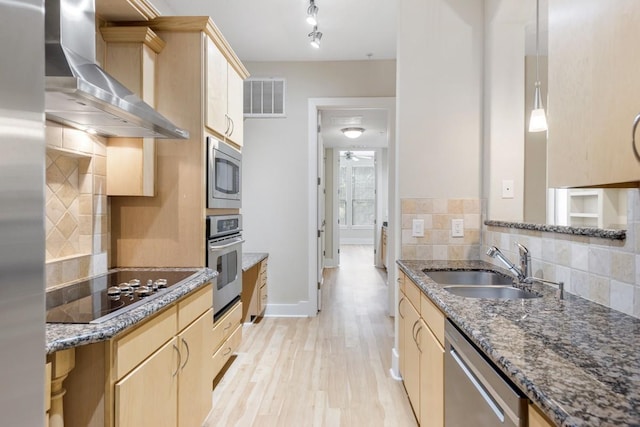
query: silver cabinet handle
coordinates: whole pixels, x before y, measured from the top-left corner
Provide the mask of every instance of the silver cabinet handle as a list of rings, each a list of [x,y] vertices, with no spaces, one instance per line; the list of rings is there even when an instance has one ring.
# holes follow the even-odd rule
[[[180,368],[180,369],[184,369],[184,368],[188,362],[190,357],[190,350],[188,344],[184,338],[182,338],[182,341],[185,346],[187,351],[187,355],[184,363]]]
[[[223,356],[226,356],[231,353],[231,347],[229,347],[223,352]]]
[[[172,377],[175,377],[178,373],[180,369],[181,363],[181,355],[178,347],[174,344],[173,343],[173,347],[176,352],[177,352],[178,356],[178,361],[176,370],[172,375]]]
[[[400,317],[404,319],[404,316],[401,311],[401,305],[404,300],[404,297],[402,297],[399,302],[398,305],[398,312],[400,316]]]
[[[419,318],[418,320],[416,320],[412,327],[412,335],[415,343],[418,344],[417,341],[416,325],[417,326],[419,324],[420,320]]]
[[[422,349],[421,348],[419,339],[420,333],[423,328],[422,329],[422,325],[420,325],[416,331],[416,335],[415,340],[416,345],[420,353],[422,353]]]
[[[235,128],[235,124],[232,118],[230,117],[229,116],[230,124],[230,130],[228,134],[228,136],[232,136],[232,135],[234,132]]]
[[[225,113],[226,128],[224,133],[226,134],[224,135],[228,135],[229,130],[230,126],[230,119],[228,115],[226,114]]]
[[[634,154],[637,160],[640,161],[640,154],[637,147],[635,139],[635,136],[637,127],[640,122],[640,114],[638,114],[635,118],[633,123],[632,132],[632,146]]]

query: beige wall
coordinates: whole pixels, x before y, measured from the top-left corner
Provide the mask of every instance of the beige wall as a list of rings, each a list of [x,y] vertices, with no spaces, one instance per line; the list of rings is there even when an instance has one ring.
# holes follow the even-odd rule
[[[483,4],[474,0],[401,0],[398,26],[397,117],[397,142],[399,149],[398,173],[400,198],[479,198],[481,191],[482,90],[483,42]]]
[[[310,98],[336,97],[395,97],[395,61],[361,61],[319,62],[244,62],[252,77],[277,77],[286,79],[286,117],[273,119],[245,119],[244,124],[245,139],[243,150],[243,213],[245,243],[244,250],[269,252],[269,309],[272,314],[300,314],[301,308],[309,298],[309,241],[311,237],[308,224],[309,212],[308,201],[309,195],[308,168],[309,147],[308,136],[308,104]]]
[[[401,257],[412,259],[473,259],[478,257],[481,204],[482,125],[483,47],[483,3],[469,0],[401,0],[400,5],[400,21],[398,27],[397,125],[398,165],[398,184],[401,207]],[[465,238],[450,238],[452,218],[465,218]],[[418,239],[411,237],[411,223],[414,218],[425,219],[425,237]]]
[[[46,284],[48,288],[106,272],[108,264],[109,223],[106,190],[106,140],[75,129],[67,128],[55,123],[47,122],[46,132],[47,154],[46,199],[45,215],[46,231]]]

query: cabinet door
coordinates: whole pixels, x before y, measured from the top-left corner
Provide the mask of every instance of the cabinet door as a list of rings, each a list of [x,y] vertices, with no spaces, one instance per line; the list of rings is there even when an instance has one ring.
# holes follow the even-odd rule
[[[243,101],[244,103],[243,91],[244,87],[242,77],[228,64],[227,79],[227,113],[231,122],[231,126],[228,133],[228,139],[229,139],[239,146],[243,146]]]
[[[405,314],[404,344],[405,358],[405,371],[402,375],[407,393],[417,419],[420,419],[420,349],[416,340],[416,335],[420,333],[421,321],[418,311],[408,302],[402,308],[406,307]]]
[[[640,85],[636,70],[640,69],[640,55],[634,54],[637,50],[636,43],[640,38],[640,3],[636,0],[557,0],[549,3],[549,32],[548,179],[550,187],[571,187],[626,183],[640,180],[640,163],[634,156],[631,144],[631,131],[634,118],[640,111],[638,100]]]
[[[423,319],[421,322],[421,326],[417,341],[421,350],[420,357],[420,425],[423,427],[443,427],[444,423],[444,379],[443,375],[444,369],[444,348],[441,346],[436,337],[427,326]]]
[[[207,53],[206,58],[206,126],[213,130],[223,138],[229,126],[227,118],[227,60],[218,49],[211,39],[206,38]]]
[[[213,311],[210,309],[178,335],[180,352],[182,356],[179,379],[178,416],[179,421],[178,426],[182,427],[201,426],[211,408],[211,396],[213,377],[213,371],[209,363],[211,356],[210,344],[209,340],[211,336],[210,331],[213,321]]]
[[[177,402],[179,359],[178,342],[174,337],[115,385],[115,427],[175,427],[177,423]]]

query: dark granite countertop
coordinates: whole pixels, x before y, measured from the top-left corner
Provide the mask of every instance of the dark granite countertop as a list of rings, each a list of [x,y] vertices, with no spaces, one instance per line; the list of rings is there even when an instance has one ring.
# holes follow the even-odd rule
[[[268,253],[254,253],[251,252],[247,253],[243,253],[242,262],[242,268],[243,272],[248,270],[260,262],[268,257]]]
[[[138,323],[195,290],[203,286],[217,276],[217,272],[207,268],[203,268],[185,280],[179,285],[171,287],[169,292],[152,299],[136,308],[126,312],[102,323],[94,324],[80,324],[46,323],[46,353],[49,354],[61,350],[110,339],[119,333]],[[194,270],[188,268],[184,269],[177,268],[174,270]]]
[[[576,235],[582,236],[616,240],[624,240],[626,237],[626,230],[622,229],[603,229],[591,227],[576,227],[527,223],[490,220],[485,220],[484,224],[488,226],[521,229],[536,231]]]
[[[449,293],[423,273],[422,269],[438,270],[475,269],[506,271],[483,261],[397,261],[400,267],[423,291],[492,361],[519,388],[556,424],[564,426],[617,426],[640,425],[640,320],[568,293],[562,301],[557,298],[557,289],[551,286],[539,284],[532,285],[534,291],[541,293],[544,297],[524,300],[500,300],[464,298]]]

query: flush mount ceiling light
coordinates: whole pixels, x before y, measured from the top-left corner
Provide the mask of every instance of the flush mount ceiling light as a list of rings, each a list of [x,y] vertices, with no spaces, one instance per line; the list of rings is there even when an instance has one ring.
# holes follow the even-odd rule
[[[360,137],[365,130],[364,128],[360,127],[349,127],[341,129],[342,133],[348,138],[353,139]]]
[[[322,32],[317,31],[317,26],[314,26],[313,31],[307,35],[311,38],[310,45],[315,48],[317,49],[320,47],[320,43],[322,36]]]
[[[315,1],[311,0],[310,5],[307,10],[307,15],[306,22],[311,25],[313,26],[317,26],[317,18],[318,8],[319,7],[315,6]]]
[[[529,132],[538,132],[547,130],[547,124],[545,112],[542,101],[539,76],[539,40],[539,0],[536,0],[536,77],[534,97],[534,104],[529,123]]]

